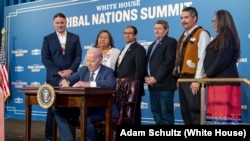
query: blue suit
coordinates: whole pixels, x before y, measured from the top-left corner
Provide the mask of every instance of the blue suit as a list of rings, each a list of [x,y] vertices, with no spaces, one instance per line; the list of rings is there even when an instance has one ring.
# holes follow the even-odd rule
[[[42,63],[45,65],[46,69],[46,82],[54,86],[58,86],[59,82],[62,78],[56,72],[61,71],[67,69],[71,69],[75,73],[78,69],[81,61],[82,55],[82,50],[80,42],[79,36],[73,33],[69,32],[67,32],[66,43],[66,48],[65,53],[64,55],[61,49],[61,45],[56,32],[54,32],[44,37],[43,42],[42,51],[41,49],[42,57]],[[51,108],[49,108],[47,112],[46,125],[45,132],[45,136],[47,140],[51,140],[52,134],[52,116],[53,116]]]
[[[57,107],[55,111],[55,117],[58,127],[60,133],[61,141],[73,141],[73,136],[71,132],[70,123],[70,119],[73,114],[73,118],[80,115],[79,114],[79,108],[75,108],[72,110],[72,108],[61,107]],[[94,121],[98,121],[104,119],[105,117],[105,107],[93,107],[89,108],[88,107],[87,122],[87,141],[95,141],[95,132],[93,124]],[[97,87],[110,88],[115,88],[116,83],[114,75],[114,71],[110,68],[107,67],[103,65],[101,65],[98,73],[95,80]],[[70,85],[72,85],[79,81],[83,81],[87,82],[89,81],[90,73],[87,66],[84,66],[79,69],[79,71],[70,76],[66,78],[70,83]],[[116,104],[113,104],[112,111],[112,117],[118,117],[118,110],[115,105]],[[77,110],[77,112],[76,112],[72,114],[73,110]]]
[[[64,56],[61,50],[61,45],[57,36],[56,32],[54,32],[44,37],[42,49],[42,63],[45,65],[47,73],[46,76],[46,82],[54,86],[58,86],[60,80],[63,79],[56,73],[59,71],[67,69],[71,69],[74,72],[76,72],[81,62],[82,54],[82,50],[80,42],[79,36],[70,32],[67,32],[65,53]]]

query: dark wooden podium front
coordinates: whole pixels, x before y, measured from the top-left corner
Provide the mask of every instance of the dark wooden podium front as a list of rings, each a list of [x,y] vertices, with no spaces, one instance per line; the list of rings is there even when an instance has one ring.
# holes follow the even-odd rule
[[[81,132],[80,139],[81,141],[85,141],[86,139],[86,125],[87,107],[107,106],[106,107],[106,141],[110,141],[112,140],[111,133],[111,123],[112,117],[111,119],[112,111],[112,104],[113,94],[117,94],[118,92],[117,90],[109,88],[65,88],[55,87],[54,89],[56,97],[55,100],[53,107],[54,106],[79,107],[80,109],[81,122],[80,123]],[[37,97],[37,93],[39,86],[28,86],[23,88],[18,92],[25,94],[25,104],[26,132],[26,141],[30,141],[31,127],[31,121],[32,105],[38,105]],[[56,124],[54,119],[53,122],[53,141],[56,141]]]

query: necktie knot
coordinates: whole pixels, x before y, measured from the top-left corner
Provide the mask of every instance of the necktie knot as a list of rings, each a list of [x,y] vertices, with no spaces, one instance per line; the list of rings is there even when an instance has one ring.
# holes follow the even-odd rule
[[[161,40],[157,39],[155,44],[157,45],[160,41]]]
[[[90,79],[88,80],[93,81],[94,81],[94,74],[96,73],[92,72],[91,71]]]

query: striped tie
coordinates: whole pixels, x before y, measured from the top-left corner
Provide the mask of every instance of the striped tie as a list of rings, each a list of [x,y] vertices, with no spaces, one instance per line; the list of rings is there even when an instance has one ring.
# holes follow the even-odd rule
[[[94,81],[94,74],[96,73],[92,72],[91,73],[89,80],[92,81]]]

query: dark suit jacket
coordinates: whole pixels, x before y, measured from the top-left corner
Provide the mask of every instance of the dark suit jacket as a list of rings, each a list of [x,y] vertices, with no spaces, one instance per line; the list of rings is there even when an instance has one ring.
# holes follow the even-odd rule
[[[134,79],[139,79],[140,81],[140,95],[144,95],[144,80],[146,65],[146,51],[144,47],[136,42],[135,42],[131,44],[124,56],[119,66],[116,65],[116,69],[115,70],[116,74],[115,76],[119,78],[130,77]]]
[[[210,78],[238,78],[239,76],[237,68],[237,61],[234,56],[236,43],[233,37],[233,36],[232,32],[228,32],[224,37],[228,42],[227,46],[221,47],[218,49],[216,48],[214,44],[208,44],[206,51],[206,55],[204,61],[204,69],[207,77]],[[221,83],[215,82],[211,82],[209,83],[210,85],[214,84],[218,85],[218,84],[222,85],[229,84],[234,85],[238,85],[241,83],[235,82],[219,82]]]
[[[67,32],[66,45],[65,55],[64,56],[61,50],[61,46],[58,38],[56,32],[54,32],[44,37],[43,41],[42,52],[41,50],[42,56],[42,63],[45,65],[47,73],[46,76],[46,82],[54,86],[58,86],[59,82],[62,78],[58,75],[57,76],[57,72],[66,69],[70,69],[74,72],[76,72],[79,67],[81,61],[82,55],[82,50],[80,42],[79,36],[70,32]]]
[[[116,83],[114,75],[114,73],[113,69],[110,68],[103,65],[101,65],[100,69],[97,75],[95,80],[97,87],[99,87],[106,88],[104,87],[111,88],[115,88]],[[90,73],[90,72],[87,66],[82,66],[77,72],[66,78],[70,83],[71,86],[77,82],[79,81],[83,81],[87,82],[89,81]]]
[[[149,89],[152,90],[162,91],[167,90],[176,90],[177,87],[176,86],[177,79],[173,76],[172,75],[172,71],[175,63],[177,40],[171,37],[167,37],[169,36],[167,35],[164,37],[163,37],[156,47],[153,53],[150,58],[149,58],[151,51],[153,47],[156,42],[154,42],[149,46],[147,54],[147,60],[150,65],[150,70],[151,76],[152,76],[157,80],[157,84],[156,84],[153,86],[149,86]]]

